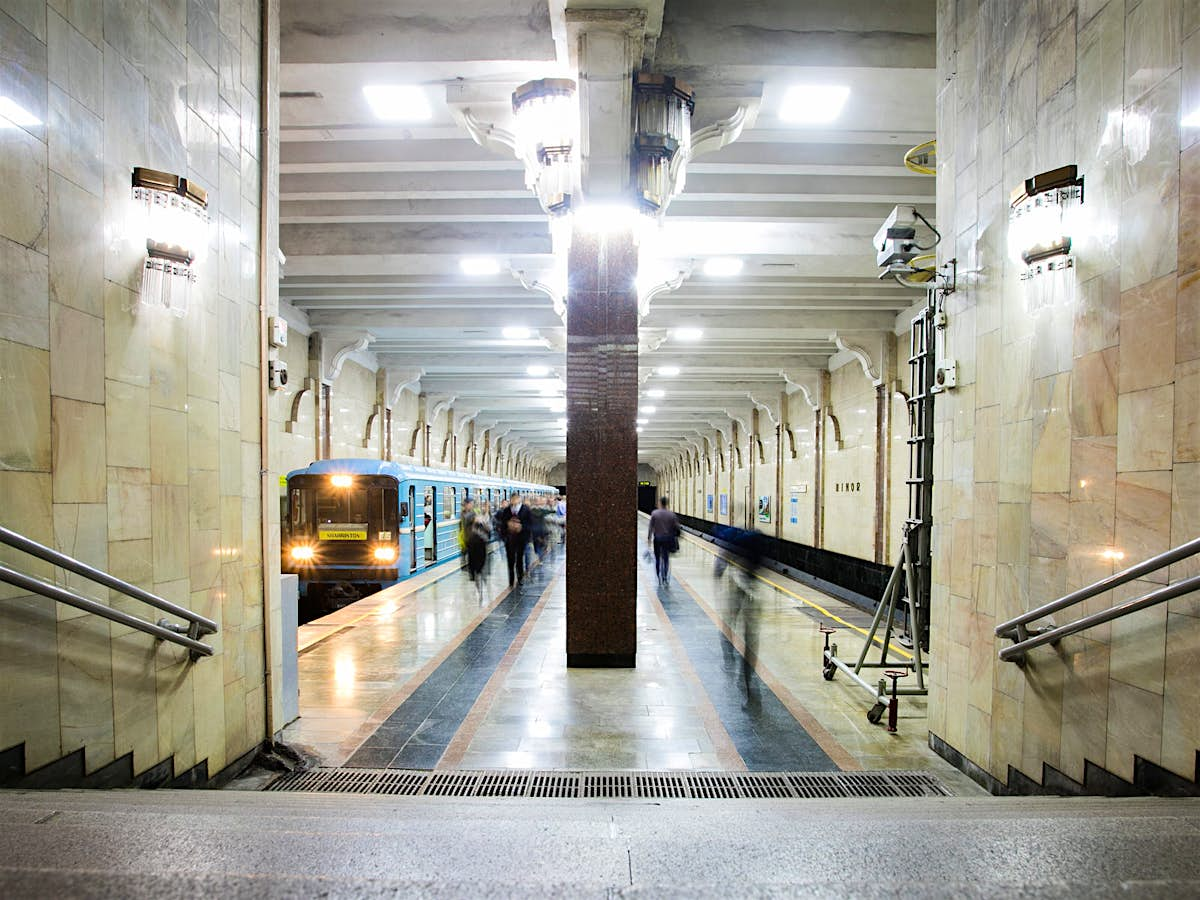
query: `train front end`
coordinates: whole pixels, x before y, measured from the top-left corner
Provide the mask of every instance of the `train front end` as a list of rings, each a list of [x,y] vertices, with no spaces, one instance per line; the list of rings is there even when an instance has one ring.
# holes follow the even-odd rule
[[[282,550],[282,572],[298,574],[306,599],[319,601],[331,596],[334,602],[325,605],[335,608],[402,578],[398,486],[396,477],[381,474],[341,473],[300,473],[288,477],[287,525]]]

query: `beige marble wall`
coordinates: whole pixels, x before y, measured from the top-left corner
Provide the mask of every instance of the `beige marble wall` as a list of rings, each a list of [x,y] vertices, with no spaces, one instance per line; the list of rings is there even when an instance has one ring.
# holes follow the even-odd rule
[[[1003,781],[1010,765],[1040,781],[1044,762],[1079,780],[1087,759],[1129,779],[1136,755],[1194,778],[1200,726],[1196,711],[1200,601],[1189,596],[1033,652],[1025,669],[996,660],[995,623],[1200,534],[1200,447],[1197,443],[1200,297],[1200,128],[1180,124],[1200,106],[1200,11],[1182,0],[1014,3],[939,2],[938,207],[942,259],[957,254],[960,269],[978,270],[948,302],[950,355],[958,357],[961,386],[938,401],[930,730]],[[1026,177],[1068,163],[1077,163],[1086,181],[1085,223],[1078,237],[1076,270],[1023,285],[1005,254],[1009,192]],[[1092,611],[1145,591],[1168,576],[1162,573],[1085,604]],[[1169,572],[1172,578],[1200,567],[1194,560]]]
[[[0,5],[0,92],[37,118],[39,125],[0,128],[0,418],[0,492],[3,524],[218,620],[215,656],[192,664],[176,647],[40,598],[21,597],[0,603],[0,748],[24,743],[30,769],[82,747],[89,772],[131,751],[137,772],[172,757],[178,773],[205,759],[213,774],[267,736],[260,491],[258,282],[259,198],[259,3],[209,0],[170,4],[133,0],[118,3],[10,0]],[[135,308],[144,248],[127,230],[132,167],[147,166],[185,175],[210,191],[209,248],[183,319],[160,308]],[[5,552],[4,560],[152,619],[158,612]]]
[[[873,561],[875,554],[875,467],[877,436],[875,386],[856,361],[836,369],[831,374],[829,416],[837,419],[837,429],[831,421],[824,433],[825,448],[823,481],[824,529],[823,548]]]

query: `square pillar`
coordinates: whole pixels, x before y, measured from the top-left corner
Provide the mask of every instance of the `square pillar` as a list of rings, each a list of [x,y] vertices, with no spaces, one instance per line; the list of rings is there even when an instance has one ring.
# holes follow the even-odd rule
[[[638,533],[637,494],[638,308],[636,282],[638,254],[632,231],[594,232],[576,227],[569,254],[567,370],[567,468],[570,473],[569,524],[567,531],[567,662],[572,667],[634,667],[636,652],[636,613]]]

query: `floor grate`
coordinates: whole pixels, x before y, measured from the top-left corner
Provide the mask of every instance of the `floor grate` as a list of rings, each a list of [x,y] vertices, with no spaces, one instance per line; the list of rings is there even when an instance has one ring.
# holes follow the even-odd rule
[[[283,775],[266,789],[271,791],[376,794],[449,797],[641,799],[806,799],[951,796],[935,775],[924,772],[888,771],[866,772],[781,772],[645,771],[433,770],[322,768]]]

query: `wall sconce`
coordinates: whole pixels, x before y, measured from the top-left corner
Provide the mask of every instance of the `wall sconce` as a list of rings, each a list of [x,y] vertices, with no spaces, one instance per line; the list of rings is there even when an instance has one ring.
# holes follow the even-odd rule
[[[512,93],[512,105],[516,120],[516,149],[525,166],[527,187],[536,194],[543,208],[553,219],[570,213],[572,195],[577,181],[574,148],[579,130],[579,120],[575,81],[568,79],[549,78],[527,82]]]
[[[1078,218],[1076,213],[1083,200],[1084,179],[1078,174],[1076,165],[1068,165],[1029,178],[1011,194],[1008,237],[1010,257],[1023,268],[1020,276],[1023,282],[1043,273],[1071,268],[1075,264],[1071,253],[1074,239],[1078,238]]]
[[[691,120],[694,109],[694,92],[690,86],[671,76],[638,72],[634,76],[633,91],[634,95],[633,178],[639,205],[644,213],[660,217],[674,196],[678,195],[684,188],[686,163],[691,153]]]
[[[179,316],[186,315],[190,286],[196,279],[194,264],[204,256],[208,242],[207,192],[186,178],[142,167],[135,167],[132,176],[133,198],[141,216],[140,228],[145,235],[147,255],[143,269],[140,303],[157,302]]]

